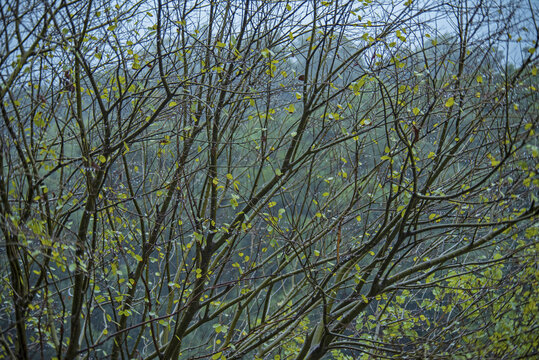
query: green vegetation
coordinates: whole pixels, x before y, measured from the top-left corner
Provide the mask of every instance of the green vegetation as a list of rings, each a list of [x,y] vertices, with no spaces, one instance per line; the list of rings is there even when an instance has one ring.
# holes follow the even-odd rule
[[[538,357],[539,247],[539,148],[537,130],[539,118],[536,4],[517,1],[375,1],[261,0],[183,1],[2,1],[0,51],[0,231],[0,359],[370,359],[509,359]]]

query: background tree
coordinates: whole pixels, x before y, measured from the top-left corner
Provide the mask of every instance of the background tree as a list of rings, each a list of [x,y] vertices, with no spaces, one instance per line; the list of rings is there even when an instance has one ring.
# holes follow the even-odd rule
[[[71,2],[2,2],[1,87],[0,226],[2,231],[1,354],[4,358],[132,358],[291,359],[412,357],[511,358],[537,355],[537,185],[537,42],[539,34],[533,4],[507,1],[402,2],[382,1],[200,1],[112,2],[75,0]]]

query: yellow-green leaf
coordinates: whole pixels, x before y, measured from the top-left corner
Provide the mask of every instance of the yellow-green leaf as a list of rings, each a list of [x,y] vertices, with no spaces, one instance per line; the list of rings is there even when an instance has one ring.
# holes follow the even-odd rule
[[[294,104],[290,104],[289,106],[284,108],[287,112],[292,113],[294,113],[296,110]]]
[[[452,97],[451,97],[446,101],[445,106],[448,107],[448,108],[453,106],[455,101],[454,102],[454,98]]]

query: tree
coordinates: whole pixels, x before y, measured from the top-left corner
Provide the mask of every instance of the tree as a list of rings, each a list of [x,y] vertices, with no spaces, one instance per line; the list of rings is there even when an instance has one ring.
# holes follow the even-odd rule
[[[17,358],[132,358],[291,359],[413,357],[507,358],[537,355],[537,219],[538,155],[537,42],[539,35],[533,3],[481,1],[430,2],[412,1],[262,1],[108,2],[75,0],[71,2],[2,2],[1,87],[0,225],[2,232],[2,356]]]

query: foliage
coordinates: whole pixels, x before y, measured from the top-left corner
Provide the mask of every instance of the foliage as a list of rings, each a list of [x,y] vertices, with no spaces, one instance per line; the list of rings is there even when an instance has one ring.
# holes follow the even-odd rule
[[[1,261],[0,358],[224,359],[517,358],[538,355],[538,194],[539,176],[537,65],[538,30],[535,4],[506,1],[300,1],[277,0],[156,2],[58,1],[3,1],[0,52],[1,100],[0,195]]]

